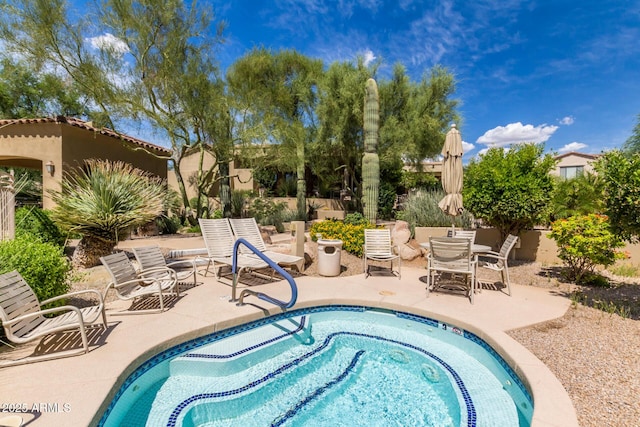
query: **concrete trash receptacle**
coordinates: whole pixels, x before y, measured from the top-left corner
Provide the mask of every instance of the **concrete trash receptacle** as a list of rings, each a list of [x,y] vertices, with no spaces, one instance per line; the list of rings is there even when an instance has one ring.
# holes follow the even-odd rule
[[[318,239],[318,274],[322,276],[329,276],[327,277],[338,276],[340,273],[341,251],[343,243],[341,240],[327,239]]]

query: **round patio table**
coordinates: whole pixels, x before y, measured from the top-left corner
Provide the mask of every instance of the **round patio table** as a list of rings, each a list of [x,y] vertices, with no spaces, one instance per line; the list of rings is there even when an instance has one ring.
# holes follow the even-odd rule
[[[489,252],[492,250],[491,246],[478,244],[472,244],[471,247],[472,253],[477,255],[478,254]],[[423,248],[427,250],[429,250],[429,242],[418,243]]]

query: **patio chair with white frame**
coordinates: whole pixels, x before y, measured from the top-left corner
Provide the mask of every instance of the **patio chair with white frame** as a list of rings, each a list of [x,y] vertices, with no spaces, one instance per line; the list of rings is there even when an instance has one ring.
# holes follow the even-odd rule
[[[227,218],[217,219],[206,219],[200,218],[199,223],[208,254],[206,258],[207,264],[204,274],[206,276],[211,266],[214,268],[214,273],[217,281],[220,281],[223,266],[232,267],[233,263],[234,248],[235,238],[229,222]],[[238,269],[237,273],[238,281],[242,272],[246,270],[258,270],[268,268],[268,264],[259,258],[250,256],[239,252],[236,260]]]
[[[193,277],[193,285],[197,286],[197,279],[196,275],[197,271],[196,259],[186,260],[188,259],[173,261],[168,263],[165,258],[159,246],[146,246],[142,247],[133,248],[134,255],[142,271],[153,269],[158,267],[165,268],[169,268],[175,271],[179,284]],[[157,273],[162,275],[162,269]]]
[[[436,286],[436,280],[442,280],[443,273],[450,273],[453,279],[463,274],[465,282],[465,290],[468,286],[470,300],[473,305],[474,301],[474,296],[476,285],[476,270],[477,262],[472,253],[471,245],[471,241],[467,239],[443,237],[430,237],[429,242],[430,250],[427,259],[427,298],[430,291],[435,290]]]
[[[39,301],[34,291],[16,270],[0,275],[0,318],[7,340],[16,343],[25,343],[47,335],[65,331],[76,330],[81,334],[82,348],[65,350],[1,362],[0,367],[16,365],[86,353],[90,350],[86,330],[87,326],[92,324],[101,319],[105,330],[107,326],[104,301],[101,293],[95,290],[84,290],[57,296],[44,301]],[[41,308],[53,302],[67,299],[82,293],[91,293],[98,303],[82,308],[70,305],[66,305],[45,309]],[[54,317],[49,316],[55,313],[59,314]]]
[[[510,279],[508,265],[509,254],[518,241],[518,236],[512,235],[510,233],[503,243],[499,252],[491,251],[476,254],[484,258],[489,258],[495,260],[495,263],[487,262],[481,266],[501,273],[502,283],[506,285],[508,295],[511,296]]]
[[[137,271],[125,252],[118,252],[99,258],[112,278],[102,295],[106,296],[110,289],[114,288],[118,299],[134,301],[157,296],[159,300],[159,307],[154,307],[128,310],[111,313],[112,315],[127,314],[139,314],[157,312],[163,312],[165,308],[164,302],[165,294],[173,292],[177,298],[179,294],[177,277],[175,271],[166,267],[159,267],[141,271]]]
[[[387,262],[390,262],[391,273],[397,275],[400,280],[401,276],[401,257],[393,251],[391,233],[389,229],[364,229],[364,248],[363,253],[365,278],[370,275],[370,266],[367,260]],[[397,259],[397,271],[393,271],[393,262]]]

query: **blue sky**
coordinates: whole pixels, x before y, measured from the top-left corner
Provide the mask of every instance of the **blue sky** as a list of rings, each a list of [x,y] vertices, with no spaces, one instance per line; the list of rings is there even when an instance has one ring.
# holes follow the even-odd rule
[[[455,98],[460,99],[461,131],[468,156],[474,156],[491,145],[504,146],[523,141],[544,142],[547,150],[557,152],[576,151],[595,153],[621,146],[631,134],[640,113],[640,0],[552,0],[530,1],[506,0],[441,1],[423,0],[271,0],[210,0],[218,19],[226,20],[225,41],[218,52],[223,69],[256,45],[273,49],[292,48],[306,55],[321,59],[327,63],[353,60],[359,55],[383,60],[378,77],[388,78],[394,63],[401,62],[415,81],[436,64],[445,65],[457,80]]]

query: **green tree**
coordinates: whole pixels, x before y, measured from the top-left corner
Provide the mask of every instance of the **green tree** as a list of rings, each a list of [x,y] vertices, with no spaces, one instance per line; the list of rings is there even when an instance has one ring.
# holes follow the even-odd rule
[[[597,175],[589,172],[579,175],[571,179],[566,179],[556,176],[553,195],[551,202],[550,222],[576,215],[598,214],[604,212],[604,200],[603,196],[604,186],[604,181]]]
[[[6,45],[26,58],[35,66],[53,66],[62,71],[86,94],[100,112],[100,122],[118,131],[118,122],[123,118],[144,121],[170,142],[172,149],[171,164],[176,175],[183,204],[188,210],[189,202],[180,166],[181,159],[199,149],[202,154],[220,141],[211,139],[213,123],[224,103],[216,102],[221,93],[217,86],[219,79],[213,53],[215,46],[221,39],[222,26],[213,29],[213,19],[207,7],[186,4],[178,0],[107,0],[75,22],[68,20],[67,3],[63,0],[42,1],[26,0],[22,2],[4,3],[0,31]],[[207,195],[215,165],[208,170],[199,170],[196,177],[199,198]],[[199,211],[188,219],[195,224]],[[224,140],[226,150],[232,151]],[[219,161],[227,161],[230,154]],[[104,36],[91,38],[96,33]]]
[[[637,118],[637,122],[633,130],[633,133],[625,143],[623,147],[624,151],[631,153],[640,153],[640,113]]]
[[[418,167],[425,158],[433,157],[440,152],[450,122],[458,119],[456,112],[457,101],[451,98],[455,89],[454,78],[445,68],[435,67],[426,73],[419,83],[411,81],[402,65],[398,64],[394,68],[391,80],[378,79],[380,102],[380,119],[378,151],[380,163],[381,185],[389,184],[396,188],[401,186],[403,159],[408,159]],[[374,64],[368,69],[360,57],[356,63],[333,63],[326,72],[320,86],[320,99],[317,111],[319,126],[317,137],[311,149],[313,158],[312,169],[315,174],[340,183],[343,169],[347,170],[354,187],[361,188],[361,175],[360,161],[363,152],[364,138],[361,124],[363,120],[362,110],[357,108],[364,96],[364,85],[368,78],[375,76],[379,63]]]
[[[32,118],[62,115],[67,116],[91,116],[86,104],[86,100],[74,84],[65,80],[53,73],[37,73],[25,63],[8,58],[0,60],[0,117],[7,119],[16,118]]]
[[[613,231],[624,239],[629,241],[640,236],[640,153],[635,153],[629,156],[618,150],[605,153],[595,164],[595,168],[604,181],[604,192],[605,212],[608,217]]]
[[[514,145],[507,152],[499,147],[490,148],[479,160],[472,159],[465,171],[463,193],[464,205],[476,218],[484,220],[487,225],[495,227],[500,231],[503,241],[508,234],[518,235],[522,231],[546,220],[553,189],[553,179],[549,173],[554,168],[556,160],[549,154],[543,155],[544,146],[531,143]]]
[[[95,160],[87,160],[84,168],[74,169],[62,183],[61,190],[51,192],[52,200],[58,205],[52,212],[52,219],[67,230],[82,234],[82,237],[74,252],[72,260],[75,266],[90,267],[99,264],[99,258],[112,252],[118,241],[123,238],[131,228],[149,222],[162,214],[166,187],[162,181],[123,162],[111,162]]]
[[[284,50],[275,53],[263,48],[256,48],[235,62],[228,73],[228,80],[234,94],[244,105],[253,105],[256,112],[256,116],[264,121],[268,129],[268,139],[281,145],[281,154],[273,159],[282,171],[295,171],[297,178],[297,205],[298,217],[303,218],[306,214],[305,150],[312,138],[315,127],[316,86],[322,75],[322,62],[302,55],[292,50]]]
[[[445,67],[436,66],[426,72],[421,81],[417,83],[409,82],[401,65],[394,67],[394,74],[391,80],[380,84],[382,118],[381,116],[381,151],[383,157],[388,157],[390,153],[395,153],[408,161],[421,171],[421,161],[427,158],[433,157],[440,153],[445,140],[445,136],[451,122],[460,122],[456,110],[459,101],[452,98],[455,91],[455,78]]]
[[[333,62],[325,73],[319,88],[319,102],[316,110],[319,124],[318,131],[310,148],[310,156],[313,160],[310,164],[311,171],[329,187],[342,182],[352,193],[354,188],[361,189],[361,161],[364,144],[362,101],[365,95],[365,83],[375,72],[375,64],[372,68],[365,67],[363,58],[358,58],[355,64],[350,62]],[[360,196],[355,194],[356,208],[360,209]]]

